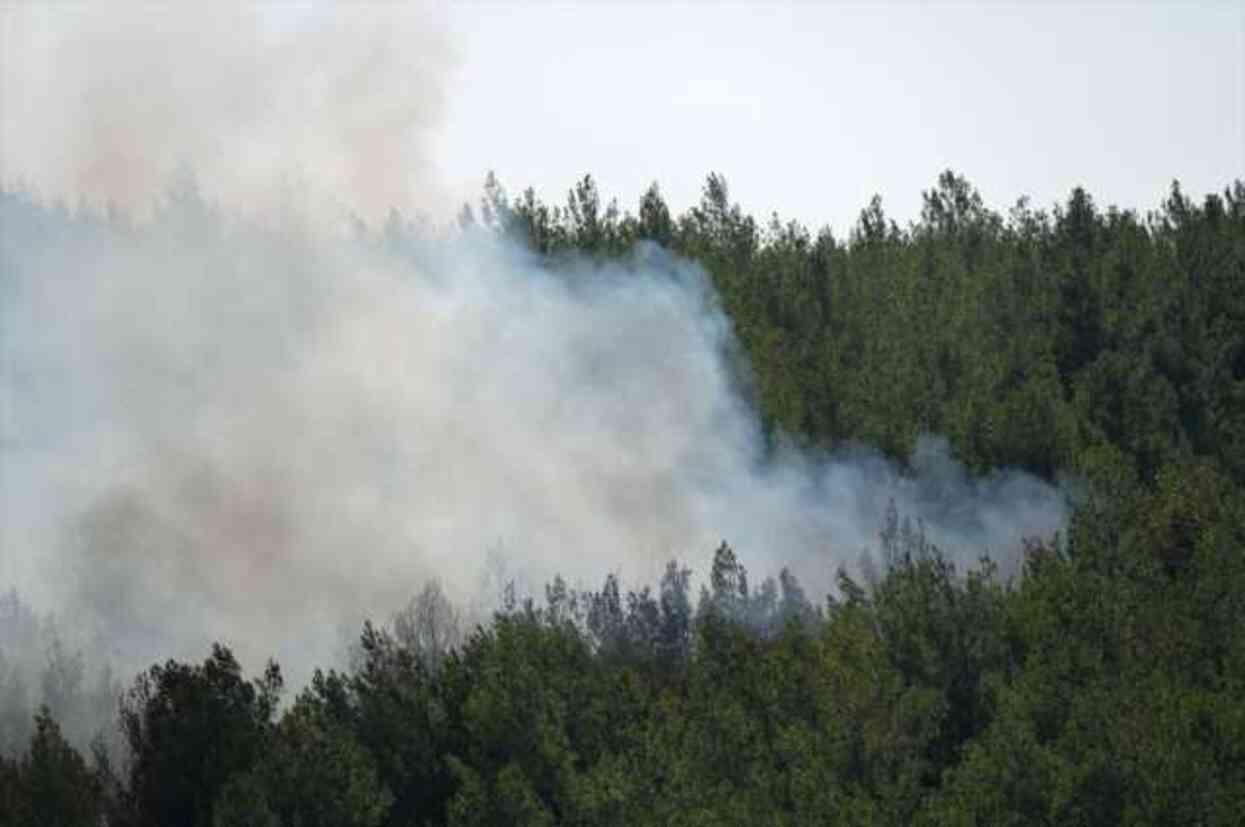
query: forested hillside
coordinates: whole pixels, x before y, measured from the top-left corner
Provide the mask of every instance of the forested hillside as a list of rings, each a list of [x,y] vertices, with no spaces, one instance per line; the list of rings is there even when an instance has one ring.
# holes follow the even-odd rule
[[[710,175],[699,206],[672,217],[655,186],[644,195],[635,214],[622,214],[615,201],[604,204],[590,176],[575,185],[564,208],[544,205],[529,192],[512,201],[491,181],[483,219],[520,236],[547,256],[619,256],[638,240],[651,240],[701,262],[711,274],[753,368],[760,408],[772,428],[796,439],[825,446],[858,439],[905,458],[919,432],[944,433],[967,462],[977,470],[1016,464],[1050,476],[1060,470],[1090,473],[1107,457],[1146,480],[1167,464],[1196,457],[1211,460],[1238,482],[1245,478],[1245,298],[1241,294],[1245,191],[1240,182],[1198,204],[1175,186],[1158,211],[1145,214],[1099,207],[1079,188],[1051,212],[1036,209],[1022,199],[1005,217],[989,211],[967,180],[947,171],[925,195],[921,220],[903,229],[887,218],[878,199],[869,204],[846,239],[774,218],[760,222],[730,202],[725,178]]]
[[[214,648],[201,663],[165,661],[135,678],[118,701],[119,749],[76,750],[50,707],[21,727],[28,746],[0,761],[0,825],[270,825],[835,824],[1239,824],[1245,799],[1245,183],[1195,201],[1174,185],[1166,201],[1148,214],[1103,207],[1078,188],[1049,212],[1020,201],[1006,216],[991,211],[967,181],[948,171],[925,196],[920,220],[900,228],[874,199],[847,236],[743,214],[720,175],[709,176],[699,205],[674,216],[654,185],[632,212],[602,198],[590,176],[575,184],[563,206],[508,195],[490,175],[482,202],[459,217],[464,229],[512,236],[555,268],[626,257],[650,241],[704,266],[738,338],[735,365],[775,450],[791,443],[815,452],[863,442],[905,462],[920,434],[942,434],[972,471],[1019,467],[1066,485],[1078,506],[1065,535],[1032,539],[1018,577],[1002,578],[992,562],[958,571],[914,522],[893,511],[878,529],[873,566],[840,576],[830,597],[809,594],[791,574],[749,579],[747,549],[721,545],[699,591],[689,571],[673,561],[658,583],[630,587],[604,571],[601,589],[581,592],[556,579],[538,601],[509,592],[491,621],[471,629],[435,584],[412,583],[409,609],[365,626],[350,669],[318,673],[309,688],[285,695],[278,665],[248,679],[227,647]],[[395,244],[410,228],[396,214],[386,231]]]

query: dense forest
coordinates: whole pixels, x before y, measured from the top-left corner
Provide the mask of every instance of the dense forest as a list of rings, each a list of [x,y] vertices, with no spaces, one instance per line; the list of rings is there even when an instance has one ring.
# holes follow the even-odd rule
[[[436,584],[413,584],[408,610],[364,627],[349,668],[324,672],[289,698],[278,665],[248,677],[229,648],[215,646],[202,662],[159,662],[115,692],[111,680],[86,688],[73,653],[53,652],[50,687],[76,686],[85,701],[50,701],[32,721],[0,720],[25,743],[0,760],[0,825],[294,825],[643,824],[1239,824],[1245,801],[1245,183],[1195,201],[1176,186],[1154,213],[1102,208],[1080,188],[1048,212],[1021,201],[1001,216],[960,176],[946,172],[925,195],[920,219],[901,228],[874,199],[845,238],[777,218],[759,222],[731,201],[724,177],[709,175],[699,204],[676,217],[654,185],[632,213],[601,197],[591,176],[576,183],[563,206],[507,194],[491,175],[480,205],[462,210],[461,226],[516,238],[551,267],[616,260],[649,241],[703,265],[736,332],[738,372],[773,444],[824,450],[865,442],[904,462],[920,434],[941,433],[971,470],[1018,467],[1077,488],[1076,511],[1064,535],[1031,540],[1018,577],[1002,577],[989,559],[966,571],[894,510],[878,528],[875,564],[856,576],[842,570],[832,595],[812,598],[790,573],[750,580],[746,550],[721,544],[698,590],[689,570],[672,561],[658,584],[630,589],[611,574],[597,590],[577,590],[556,579],[536,601],[508,591],[493,618],[470,629]],[[116,708],[116,742],[81,751],[66,734],[66,711],[85,705]],[[16,596],[0,601],[0,622],[29,622]],[[397,215],[386,230],[397,239],[408,227]]]

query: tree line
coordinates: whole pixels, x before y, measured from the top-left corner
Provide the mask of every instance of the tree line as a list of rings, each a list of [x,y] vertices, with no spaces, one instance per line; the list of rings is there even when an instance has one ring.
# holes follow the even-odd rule
[[[1245,259],[1241,247],[1245,213],[1245,185],[1241,181],[1196,203],[1176,183],[1158,210],[1144,214],[1100,206],[1080,187],[1052,210],[1037,209],[1023,198],[1004,216],[987,209],[980,194],[962,177],[948,170],[924,194],[920,219],[900,229],[874,197],[845,238],[774,216],[762,223],[731,202],[724,177],[709,175],[699,204],[674,218],[655,184],[644,194],[634,215],[602,201],[591,175],[575,184],[564,207],[543,204],[530,189],[514,199],[490,176],[479,211],[465,209],[461,218],[516,237],[550,260],[623,256],[639,241],[651,241],[701,263],[709,273],[747,355],[759,408],[771,432],[822,447],[861,440],[903,460],[923,431],[947,435],[961,458],[977,471],[1009,465],[1052,476],[1058,471],[1092,473],[1107,462],[1151,483],[1162,466],[1195,458],[1209,459],[1237,482],[1245,481]]]
[[[518,239],[549,264],[613,259],[649,241],[703,264],[738,335],[749,388],[771,439],[827,448],[855,440],[874,444],[902,462],[921,432],[941,432],[972,469],[1018,466],[1042,475],[1073,474],[1082,492],[1067,532],[1028,544],[1020,577],[1002,579],[988,558],[966,572],[893,509],[879,530],[874,564],[857,577],[841,571],[833,595],[812,600],[789,571],[757,581],[728,542],[720,546],[696,596],[689,570],[671,562],[658,583],[629,589],[612,576],[591,592],[554,580],[539,601],[509,592],[492,619],[470,629],[434,583],[394,619],[365,626],[349,668],[317,673],[309,686],[286,698],[278,665],[248,678],[228,648],[216,646],[201,663],[156,663],[124,689],[116,709],[121,750],[74,748],[50,706],[27,723],[25,746],[0,760],[0,824],[145,825],[840,824],[1236,824],[1245,808],[1245,321],[1245,184],[1194,202],[1178,188],[1151,214],[1100,208],[1080,188],[1048,213],[1021,200],[1005,217],[989,210],[965,179],[947,172],[925,196],[920,219],[901,229],[874,199],[847,236],[744,215],[718,174],[708,177],[700,204],[674,217],[654,185],[631,214],[602,201],[590,176],[575,184],[564,206],[544,205],[530,190],[513,199],[490,176],[480,206],[462,211],[461,223]]]

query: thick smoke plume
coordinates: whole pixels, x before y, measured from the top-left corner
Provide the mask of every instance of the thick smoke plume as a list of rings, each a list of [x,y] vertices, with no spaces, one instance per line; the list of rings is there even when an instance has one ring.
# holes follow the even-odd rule
[[[351,242],[227,223],[190,195],[141,229],[72,221],[7,198],[5,226],[25,231],[5,248],[5,543],[25,580],[41,581],[52,600],[164,647],[204,635],[257,643],[308,640],[345,613],[397,604],[425,578],[437,575],[461,595],[469,593],[500,545],[511,564],[537,579],[557,572],[593,580],[609,569],[648,578],[671,556],[701,562],[723,536],[755,564],[788,565],[820,586],[875,539],[890,499],[950,549],[1011,553],[1022,536],[1054,530],[1063,517],[1055,491],[1018,473],[970,481],[938,442],[924,442],[909,480],[877,456],[766,456],[755,415],[736,394],[726,355],[732,333],[698,267],[643,248],[628,263],[554,274],[507,244],[469,235],[457,240]]]
[[[27,186],[41,197],[147,214],[173,178],[193,173],[207,198],[243,215],[264,216],[293,209],[320,218],[352,213],[367,221],[382,218],[391,209],[428,208],[439,196],[426,149],[428,131],[439,122],[444,105],[444,81],[455,62],[453,49],[428,9],[412,4],[330,4],[125,3],[7,3],[0,7],[0,115],[0,183]]]
[[[4,13],[5,62],[4,176],[37,194],[124,205],[143,220],[70,214],[11,193],[3,197],[0,287],[3,556],[0,577],[85,628],[122,664],[200,655],[206,640],[226,639],[250,659],[274,654],[296,667],[331,659],[341,621],[389,613],[433,576],[461,599],[470,598],[497,559],[537,583],[555,573],[592,584],[608,571],[647,581],[673,556],[704,570],[714,546],[726,537],[754,570],[789,565],[811,588],[829,588],[834,572],[874,544],[891,501],[966,564],[985,551],[1014,562],[1021,537],[1055,532],[1066,515],[1056,490],[1019,472],[971,480],[936,438],[921,442],[909,476],[865,448],[830,457],[766,449],[755,413],[736,390],[731,329],[699,267],[644,246],[623,264],[547,269],[531,255],[480,232],[428,239],[395,220],[386,232],[328,233],[279,187],[293,162],[309,199],[368,218],[415,199],[428,167],[418,139],[437,114],[448,47],[405,18],[400,30],[328,10],[266,30],[253,16],[228,14],[199,30],[181,16],[125,20],[94,10],[52,27]]]

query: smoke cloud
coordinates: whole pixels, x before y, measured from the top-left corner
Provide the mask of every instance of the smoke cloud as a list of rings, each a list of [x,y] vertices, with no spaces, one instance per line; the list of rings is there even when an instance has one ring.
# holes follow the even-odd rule
[[[444,83],[455,64],[454,51],[434,13],[423,5],[377,4],[330,5],[195,3],[6,3],[0,10],[2,126],[0,130],[0,179],[6,187],[25,186],[44,198],[148,214],[174,177],[193,173],[206,198],[240,215],[263,216],[292,209],[327,220],[351,212],[366,220],[382,219],[389,209],[427,208],[441,198],[426,149],[428,132],[440,122],[445,103]]]
[[[4,180],[46,196],[119,204],[144,220],[67,213],[9,191],[0,201],[0,367],[1,577],[85,628],[122,664],[201,655],[206,640],[226,639],[252,660],[273,654],[295,667],[330,661],[340,621],[389,613],[434,575],[461,599],[470,596],[498,558],[536,583],[555,573],[592,585],[611,570],[633,581],[651,579],[672,556],[705,570],[714,546],[726,537],[753,570],[789,565],[811,588],[829,588],[835,571],[875,543],[890,501],[966,564],[985,551],[1014,562],[1021,537],[1055,532],[1066,518],[1060,492],[1020,472],[971,479],[936,438],[921,441],[909,476],[864,447],[827,457],[766,448],[756,416],[735,386],[732,329],[699,267],[643,246],[627,262],[548,269],[531,255],[479,231],[435,239],[394,221],[386,232],[347,235],[304,220],[309,202],[375,219],[392,206],[416,205],[430,177],[419,136],[435,123],[452,49],[409,14],[392,26],[329,8],[275,24],[236,11],[203,18],[178,11],[120,19],[97,9],[75,9],[51,26],[44,12],[4,12]],[[294,174],[304,191],[282,189]]]
[[[537,581],[556,572],[593,582],[608,570],[648,579],[672,556],[703,565],[719,539],[727,537],[754,567],[792,566],[807,581],[825,588],[835,569],[874,543],[889,501],[926,524],[932,539],[972,557],[987,549],[1010,556],[1023,536],[1055,531],[1065,516],[1058,492],[1018,472],[971,480],[937,440],[921,443],[910,478],[868,451],[829,457],[766,453],[755,415],[737,395],[727,354],[732,332],[699,268],[653,249],[640,249],[628,263],[551,273],[523,252],[482,237],[410,243],[335,240],[223,222],[191,197],[140,230],[66,219],[8,197],[4,225],[25,230],[5,251],[5,545],[27,580],[37,581],[53,605],[71,607],[151,656],[209,637],[302,652],[341,616],[400,604],[425,577],[438,576],[461,596],[471,593],[495,549]]]

